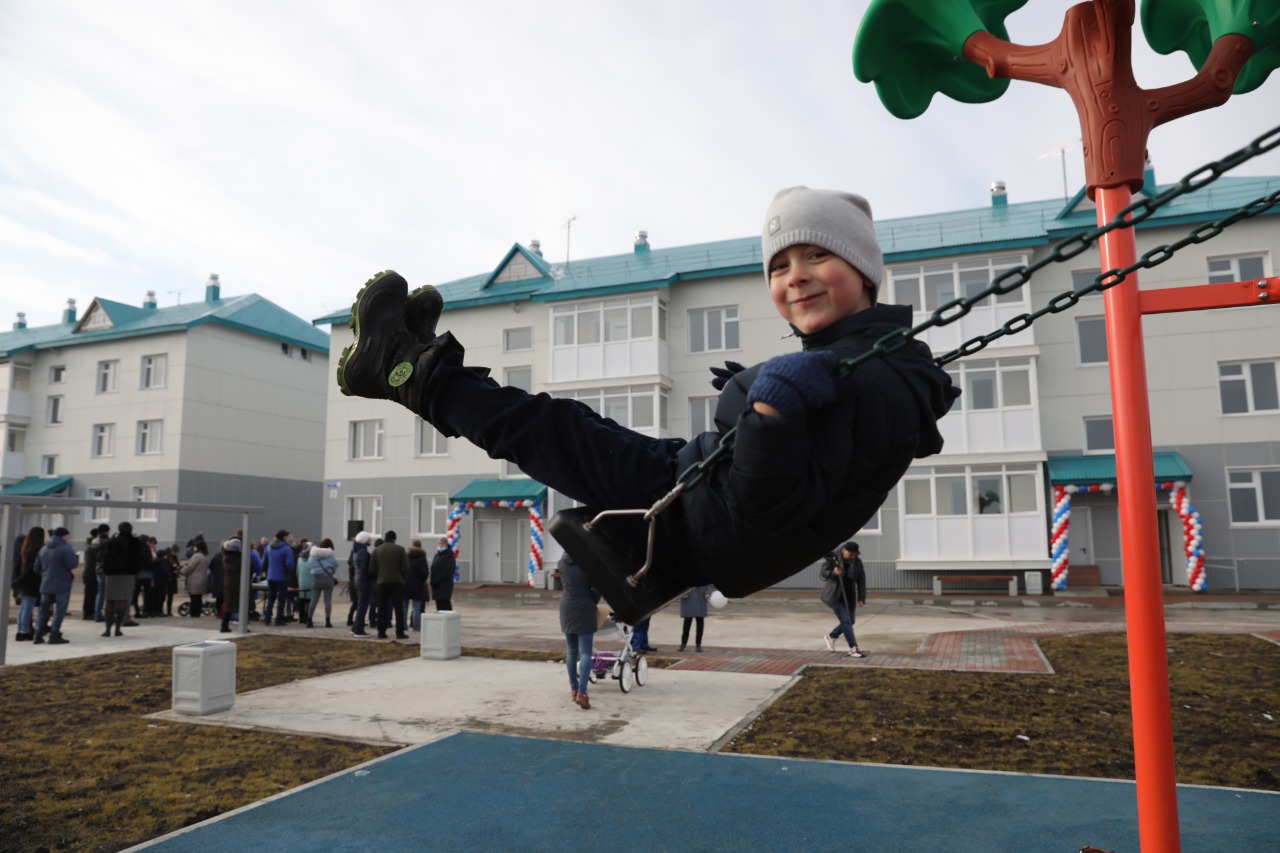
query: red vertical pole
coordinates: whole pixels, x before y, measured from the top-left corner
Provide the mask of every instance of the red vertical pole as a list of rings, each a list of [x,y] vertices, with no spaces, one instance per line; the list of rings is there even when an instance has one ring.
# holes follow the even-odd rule
[[[1157,524],[1157,514],[1149,404],[1137,277],[1130,273],[1123,282],[1105,291],[1106,324],[1116,445],[1119,510],[1125,597],[1140,848],[1148,853],[1178,853],[1180,847],[1166,643]],[[1135,236],[1131,228],[1108,231],[1100,240],[1101,269],[1127,268],[1136,259]],[[1099,225],[1109,222],[1132,201],[1129,188],[1097,188],[1095,192]]]

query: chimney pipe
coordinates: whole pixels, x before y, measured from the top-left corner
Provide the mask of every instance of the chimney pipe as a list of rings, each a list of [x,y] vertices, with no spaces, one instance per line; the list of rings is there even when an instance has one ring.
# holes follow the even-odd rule
[[[69,298],[67,301],[67,305],[64,311],[63,320],[64,324],[75,324],[77,319],[76,314],[76,302],[74,298]]]
[[[648,233],[644,230],[637,230],[634,243],[634,250],[636,254],[647,253],[650,249],[650,245],[648,241]]]
[[[17,312],[17,317],[16,321],[13,325],[13,330],[27,329],[26,316],[24,312]]]
[[[142,306],[145,309],[155,309],[157,306],[155,291],[151,290],[148,290]]]
[[[220,300],[220,286],[219,275],[216,273],[211,273],[206,285],[205,302],[216,302]]]
[[[542,253],[540,240],[536,239],[532,239],[529,243],[530,250],[537,256],[542,257]]]
[[[1006,185],[1004,181],[996,181],[991,184],[991,192],[992,206],[997,208],[1007,206],[1008,201],[1007,196]]]

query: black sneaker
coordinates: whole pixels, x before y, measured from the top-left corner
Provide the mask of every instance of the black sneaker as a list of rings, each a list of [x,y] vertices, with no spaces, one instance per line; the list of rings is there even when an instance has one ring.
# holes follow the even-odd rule
[[[427,284],[413,291],[404,302],[404,322],[409,331],[419,343],[430,344],[436,336],[436,328],[444,306],[444,300],[435,287]]]
[[[408,381],[414,370],[414,363],[425,348],[408,329],[405,318],[407,287],[405,279],[393,271],[384,271],[371,278],[358,294],[352,308],[349,323],[355,334],[355,341],[342,351],[337,371],[337,382],[344,395],[380,399],[393,399],[393,389]],[[429,307],[424,297],[424,309]]]
[[[47,642],[50,644],[66,644],[70,641],[66,639],[60,634],[52,634]]]

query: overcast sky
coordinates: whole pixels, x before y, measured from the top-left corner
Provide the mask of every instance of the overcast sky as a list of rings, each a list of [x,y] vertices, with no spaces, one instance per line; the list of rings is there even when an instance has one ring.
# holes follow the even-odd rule
[[[1006,95],[987,105],[961,105],[940,96],[918,120],[895,120],[851,71],[851,51],[866,0],[653,0],[643,3],[602,0],[416,0],[251,0],[0,0],[0,330],[24,310],[30,326],[59,322],[68,297],[84,312],[95,295],[136,305],[153,289],[161,306],[201,299],[208,273],[219,272],[224,296],[256,292],[308,320],[346,306],[371,273],[394,267],[415,286],[491,271],[513,243],[538,239],[552,261],[628,252],[639,228],[656,248],[756,235],[774,190],[798,183],[865,193],[879,219],[983,206],[992,180],[1006,180],[1013,203],[1063,195],[1063,159],[1044,155],[1079,138],[1074,108],[1062,91],[1015,81]],[[1164,183],[1243,145],[1277,121],[1278,73],[1259,90],[1154,131],[1149,151]],[[1066,0],[1033,0],[1007,20],[1011,39],[1028,45],[1048,41],[1059,31]],[[1157,57],[1134,25],[1137,80],[1146,88],[1181,81],[1195,71],[1184,54]],[[1084,171],[1078,146],[1066,153],[1067,192],[1078,191]],[[1280,174],[1280,159],[1273,151],[1232,174]]]

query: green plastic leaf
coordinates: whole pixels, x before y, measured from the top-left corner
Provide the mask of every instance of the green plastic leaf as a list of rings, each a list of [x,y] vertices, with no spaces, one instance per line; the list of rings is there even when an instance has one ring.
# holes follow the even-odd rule
[[[963,58],[963,45],[972,34],[984,30],[1007,41],[1004,18],[1024,5],[1027,0],[873,0],[860,26],[854,45],[853,67],[856,78],[863,82],[874,82],[879,97],[890,113],[904,120],[922,115],[937,92],[967,104],[993,101],[1006,91],[1010,80],[989,78],[984,68]]]
[[[1197,70],[1202,68],[1215,42],[1224,35],[1234,34],[1243,35],[1252,41],[1255,52],[1245,64],[1235,84],[1234,93],[1241,94],[1257,89],[1275,68],[1280,67],[1280,0],[1144,0],[1141,10],[1141,22],[1148,43],[1156,52],[1167,55],[1180,50],[1186,52]]]

